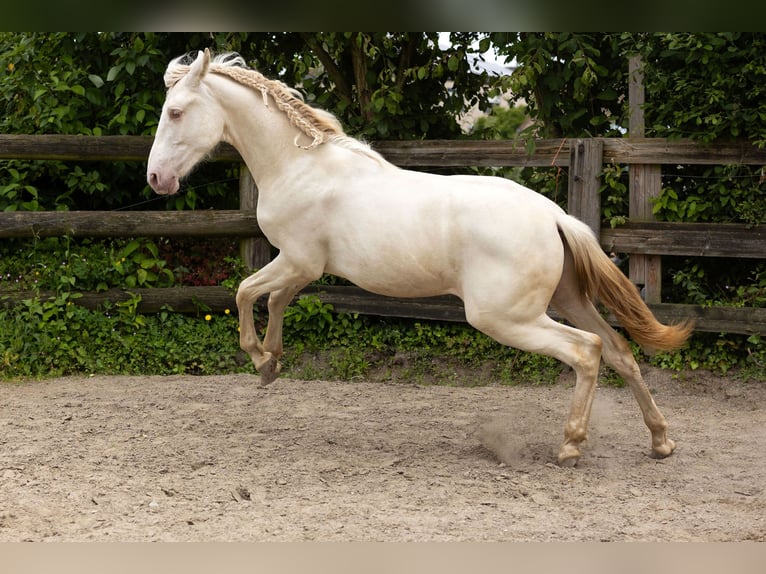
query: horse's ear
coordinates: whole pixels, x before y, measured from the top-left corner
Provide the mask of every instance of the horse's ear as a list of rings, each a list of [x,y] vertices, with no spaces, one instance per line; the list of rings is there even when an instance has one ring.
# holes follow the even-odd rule
[[[188,75],[190,82],[195,84],[198,83],[207,72],[211,58],[210,50],[206,48],[204,52],[200,51],[197,57],[190,67]]]

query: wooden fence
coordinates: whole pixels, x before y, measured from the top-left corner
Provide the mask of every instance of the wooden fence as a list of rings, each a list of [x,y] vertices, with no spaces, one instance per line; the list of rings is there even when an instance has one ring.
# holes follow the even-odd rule
[[[590,139],[536,140],[534,153],[528,154],[522,141],[428,141],[378,142],[374,147],[396,166],[417,168],[530,166],[569,168],[568,210],[589,224],[599,236],[605,250],[632,254],[630,274],[633,281],[644,286],[650,306],[662,322],[694,317],[699,331],[766,334],[766,309],[699,306],[661,303],[660,263],[662,255],[704,256],[766,259],[766,231],[760,227],[731,224],[658,223],[651,220],[650,198],[656,193],[661,164],[743,164],[766,165],[766,152],[747,143],[704,145],[695,142],[637,138],[594,138]],[[163,212],[139,211],[14,212],[0,213],[0,238],[65,235],[99,237],[122,236],[241,236],[244,258],[252,266],[259,267],[267,262],[271,252],[257,225],[255,214],[257,191],[247,170],[242,168],[239,187],[240,210]],[[152,140],[148,137],[116,136],[0,135],[0,159],[24,159],[78,161],[146,161]],[[312,287],[306,288],[341,311],[413,318],[464,321],[461,302],[452,296],[423,299],[395,299],[371,295],[353,287]],[[233,295],[220,287],[179,287],[162,289],[131,289],[142,297],[141,312],[153,312],[167,304],[180,311],[193,311],[202,304],[216,311],[234,306]],[[631,170],[630,223],[614,229],[600,227],[600,174],[605,163],[628,164]],[[102,293],[86,293],[78,302],[94,309],[106,300],[117,301],[131,296],[126,292],[113,290]],[[221,146],[212,159],[216,161],[242,162],[237,152],[229,146]],[[12,293],[10,300],[28,297],[30,293]]]

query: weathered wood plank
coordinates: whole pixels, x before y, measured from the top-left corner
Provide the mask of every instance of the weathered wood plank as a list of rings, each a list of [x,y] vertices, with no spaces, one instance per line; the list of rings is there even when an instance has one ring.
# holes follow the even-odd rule
[[[660,196],[661,190],[661,165],[631,164],[629,168],[629,216],[632,222],[650,222],[655,220],[652,210],[652,200]],[[662,288],[661,257],[654,255],[637,254],[629,260],[629,277],[635,284],[644,285],[644,292],[645,300],[650,303],[658,303],[662,300],[661,293]]]
[[[648,305],[658,319],[665,324],[679,323],[687,319],[693,319],[695,323],[695,330],[699,331],[719,333],[754,334],[766,335],[766,309],[749,307],[705,307],[697,305],[660,303]],[[614,317],[608,319],[612,324],[616,324]]]
[[[335,311],[390,317],[401,317],[413,319],[439,320],[457,322],[466,322],[462,301],[458,298],[453,296],[402,299],[373,294],[354,286],[308,286],[300,293],[317,295],[322,301],[333,305]]]
[[[155,236],[262,237],[254,210],[201,210],[197,211],[91,211],[53,212],[0,212],[0,238],[43,237],[68,235],[80,237],[145,237]]]
[[[637,55],[629,57],[628,64],[629,72],[628,81],[629,125],[628,132],[630,137],[634,138],[639,137],[643,137],[645,133],[645,119],[644,115],[645,93],[645,88],[643,80],[643,64],[641,56]]]
[[[760,165],[766,164],[766,149],[760,149],[750,142],[718,143],[706,145],[692,140],[672,140],[657,138],[603,138],[604,146],[604,163],[674,164],[694,164],[698,165],[721,164],[737,164]]]
[[[137,136],[105,136],[99,137],[79,135],[51,135],[0,134],[0,159],[53,160],[84,160],[109,161],[147,159],[153,138]]]
[[[91,310],[100,310],[107,303],[114,304],[126,301],[137,295],[142,299],[136,307],[139,313],[148,314],[158,313],[167,306],[180,313],[192,314],[209,310],[213,312],[236,311],[235,294],[223,287],[217,286],[182,287],[156,288],[112,289],[100,292],[76,292],[77,297],[70,300],[76,304]],[[9,291],[0,293],[0,305],[9,305],[35,297],[38,293],[31,291]],[[58,295],[53,291],[39,291],[40,299],[53,299]]]
[[[372,143],[372,147],[379,152],[389,161],[401,167],[452,167],[475,166],[490,167],[513,166],[540,166],[544,167],[565,166],[569,165],[569,140],[553,139],[535,140],[535,149],[533,154],[527,154],[524,140],[425,140],[403,141],[380,141]]]
[[[743,224],[674,223],[664,222],[631,222],[613,229],[601,228],[601,243],[604,250],[622,253],[685,256],[707,256],[766,259],[766,226],[749,227]]]
[[[333,305],[335,311],[402,318],[464,322],[465,318],[462,302],[457,298],[452,296],[417,299],[397,299],[375,295],[355,287],[333,286],[309,286],[302,293],[317,295],[323,301]],[[77,304],[92,309],[100,309],[106,300],[112,303],[128,300],[133,292],[142,298],[137,311],[148,314],[158,312],[166,305],[181,313],[203,313],[209,310],[215,313],[221,313],[228,309],[236,313],[234,293],[224,287],[205,287],[139,288],[128,291],[114,289],[100,293],[88,292],[74,300]],[[675,323],[691,318],[696,321],[695,327],[697,331],[749,334],[766,334],[766,308],[709,307],[675,304],[650,304],[650,308],[662,323]],[[0,293],[0,305],[9,305],[34,296],[33,291]],[[57,294],[43,291],[39,294],[44,298],[53,298]],[[265,311],[266,297],[262,297],[258,305],[260,310]],[[606,319],[613,325],[618,325],[614,316],[610,315]],[[557,319],[555,312],[550,315]]]
[[[435,167],[466,166],[505,166],[514,165],[537,166],[568,165],[568,149],[566,143],[558,140],[537,140],[534,155],[527,154],[524,141],[502,140],[486,141],[450,140],[382,141],[373,143],[373,147],[391,162],[401,166],[431,166]],[[60,160],[65,161],[146,161],[154,139],[149,136],[101,136],[0,134],[0,159]],[[227,144],[220,144],[211,156],[212,161],[243,161],[235,149]]]
[[[73,161],[147,161],[153,140],[152,136],[95,136],[44,134],[35,135],[17,134],[0,134],[0,159],[50,160]],[[215,161],[241,161],[241,157],[235,149],[227,144],[220,144],[210,158]]]
[[[373,147],[393,163],[402,167],[413,166],[452,167],[475,166],[564,166],[568,164],[568,143],[557,140],[536,140],[535,151],[532,155],[527,154],[524,141],[502,140],[485,141],[459,140],[380,141],[372,143]],[[154,139],[149,136],[116,136],[28,135],[0,134],[0,159],[60,160],[65,161],[146,161]],[[242,161],[237,151],[227,144],[221,144],[210,157],[214,161]]]
[[[632,221],[654,221],[655,218],[652,211],[652,201],[661,194],[661,166],[654,164],[642,164],[630,163],[629,168],[629,216]],[[629,261],[629,277],[634,283],[644,286],[644,299],[650,303],[658,303],[662,300],[661,293],[662,284],[661,257],[652,255],[633,254]],[[640,56],[629,57],[629,138],[643,138],[645,134],[645,117],[644,113],[645,97],[645,89],[643,79],[643,62]]]
[[[373,142],[372,146],[391,162],[402,167],[529,166],[566,166],[568,162],[568,144],[566,140],[536,140],[535,151],[532,155],[527,154],[524,141],[506,140],[481,141],[471,140],[440,140],[384,141]],[[0,134],[0,159],[56,160],[67,161],[146,161],[153,141],[152,136],[101,136]],[[211,161],[241,162],[242,158],[232,146],[221,143],[211,155]]]
[[[559,139],[542,139],[535,142],[535,151],[531,156],[526,153],[524,141],[504,140],[479,141],[475,140],[428,140],[398,141],[382,140],[371,144],[392,163],[403,167],[428,166],[567,166],[569,161],[569,141]],[[0,159],[19,159],[85,161],[146,161],[153,140],[152,136],[96,136],[0,134]],[[685,164],[739,164],[766,165],[766,149],[760,149],[749,142],[703,144],[692,140],[675,140],[631,137],[627,138],[595,138],[603,141],[604,163]],[[241,156],[229,144],[221,144],[210,157],[215,161],[241,162]]]
[[[240,243],[240,255],[247,269],[253,270],[263,267],[269,263],[271,259],[271,246],[266,238],[261,235],[260,237],[251,237],[242,239]],[[240,168],[239,194],[240,204],[240,210],[248,210],[253,212],[257,211],[258,189],[252,176],[246,166],[243,163]]]
[[[602,169],[602,141],[593,139],[577,139],[570,142],[570,170],[568,182],[568,212],[589,225],[596,235],[599,235],[601,225],[600,176]]]

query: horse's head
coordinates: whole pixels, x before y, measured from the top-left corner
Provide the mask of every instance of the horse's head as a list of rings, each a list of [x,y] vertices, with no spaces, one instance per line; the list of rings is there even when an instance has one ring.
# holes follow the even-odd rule
[[[223,110],[203,82],[208,70],[211,57],[209,51],[201,52],[190,66],[181,66],[177,60],[171,63],[166,74],[167,94],[148,161],[147,182],[157,194],[175,194],[179,189],[179,180],[184,176],[222,140],[224,127]],[[188,71],[175,81],[173,70]]]

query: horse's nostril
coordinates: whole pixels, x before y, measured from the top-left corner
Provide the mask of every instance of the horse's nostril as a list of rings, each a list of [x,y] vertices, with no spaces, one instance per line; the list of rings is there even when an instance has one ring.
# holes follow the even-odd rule
[[[156,172],[152,172],[148,174],[148,182],[151,187],[156,191],[159,187],[159,177],[157,173]]]

